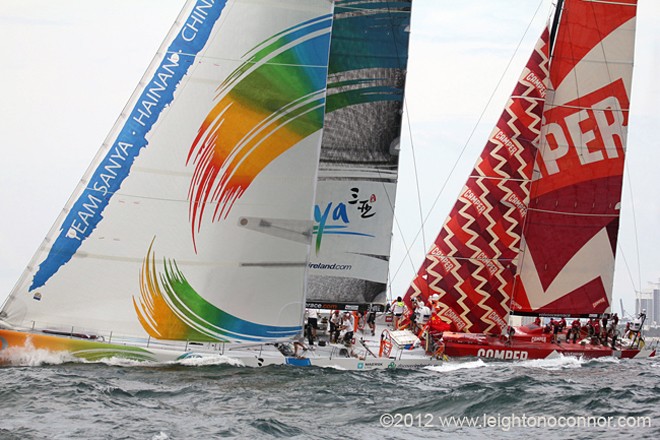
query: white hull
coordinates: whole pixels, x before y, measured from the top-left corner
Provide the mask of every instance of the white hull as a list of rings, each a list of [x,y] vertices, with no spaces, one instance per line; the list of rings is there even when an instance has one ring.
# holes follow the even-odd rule
[[[115,358],[123,358],[157,363],[182,362],[189,360],[213,361],[222,360],[231,365],[250,367],[262,367],[274,365],[310,366],[348,370],[403,369],[413,369],[436,365],[440,365],[442,361],[427,355],[421,347],[407,349],[394,347],[388,356],[379,357],[380,339],[381,332],[386,330],[386,326],[378,326],[375,337],[356,332],[357,341],[352,350],[341,344],[330,344],[309,346],[305,340],[305,349],[300,348],[298,356],[293,356],[293,344],[286,342],[282,344],[285,348],[281,351],[275,344],[247,344],[176,342],[114,338],[108,341],[93,340],[63,335],[54,335],[41,332],[0,329],[0,364],[21,365],[31,352],[44,351],[54,354],[62,354],[59,359],[97,361]],[[319,334],[321,341],[325,338]]]

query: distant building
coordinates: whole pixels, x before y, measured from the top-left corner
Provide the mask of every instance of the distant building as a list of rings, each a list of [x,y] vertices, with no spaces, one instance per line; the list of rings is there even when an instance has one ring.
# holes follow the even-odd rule
[[[649,325],[660,325],[660,286],[656,285],[651,291],[641,292],[636,299],[635,304],[635,313],[639,314],[642,310],[646,310],[646,323]]]
[[[654,325],[660,325],[660,287],[656,287],[653,291],[653,296],[652,300],[653,306],[653,317],[652,321],[656,324]]]

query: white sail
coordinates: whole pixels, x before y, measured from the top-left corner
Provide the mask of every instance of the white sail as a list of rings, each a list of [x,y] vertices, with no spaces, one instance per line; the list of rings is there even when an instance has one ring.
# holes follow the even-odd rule
[[[316,194],[315,233],[310,265],[308,304],[313,307],[353,309],[375,303],[384,305],[387,280],[398,168],[399,142],[407,62],[412,0],[398,1],[362,0],[336,0],[329,67],[327,112],[322,146],[318,189]]]
[[[95,330],[137,336],[149,335],[164,339],[238,340],[258,341],[276,339],[297,333],[301,329],[306,265],[312,231],[313,205],[322,130],[332,9],[328,0],[235,0],[231,1],[189,0],[111,133],[4,306],[1,319],[18,326]]]

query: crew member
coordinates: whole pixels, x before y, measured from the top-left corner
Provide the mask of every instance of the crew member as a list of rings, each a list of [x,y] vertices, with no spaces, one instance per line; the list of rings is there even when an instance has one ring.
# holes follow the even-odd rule
[[[308,342],[310,346],[314,346],[314,341],[317,337],[318,321],[318,309],[306,309],[305,313],[307,317],[307,327],[308,325],[307,332]]]
[[[345,312],[342,318],[340,330],[344,332],[343,341],[346,345],[352,345],[352,340],[354,333],[354,327],[355,323],[353,318],[350,312]]]
[[[374,336],[375,334],[375,327],[376,311],[372,310],[368,312],[367,319],[367,323],[371,331],[371,335]]]
[[[399,296],[396,300],[392,305],[393,319],[393,326],[394,330],[398,330],[400,320],[406,309],[406,306],[401,297]]]
[[[341,317],[338,310],[334,310],[329,320],[330,332],[330,343],[336,343],[339,337],[341,321]]]

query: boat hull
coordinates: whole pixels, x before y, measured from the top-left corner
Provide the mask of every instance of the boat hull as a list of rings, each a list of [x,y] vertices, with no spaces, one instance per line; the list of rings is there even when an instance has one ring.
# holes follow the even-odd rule
[[[147,343],[141,346],[125,343],[114,343],[73,337],[50,335],[33,332],[0,329],[0,365],[22,364],[27,356],[36,353],[56,354],[61,362],[81,360],[95,362],[105,359],[122,359],[162,363],[165,362],[212,361],[216,359],[232,365],[251,367],[262,367],[276,365],[286,365],[306,368],[311,366],[352,370],[397,369],[417,369],[441,364],[442,360],[424,356],[405,355],[407,356],[355,358],[338,355],[341,346],[318,347],[305,353],[304,357],[285,356],[272,345],[233,346],[229,344],[189,344],[181,343],[179,347],[166,347],[167,343]]]
[[[655,349],[635,349],[629,348],[613,349],[607,346],[584,343],[561,342],[555,343],[549,341],[545,338],[522,340],[514,338],[509,342],[505,337],[478,334],[450,333],[444,334],[445,355],[451,358],[478,358],[494,360],[511,360],[548,359],[561,356],[570,356],[588,358],[611,357],[626,359],[655,357]]]

